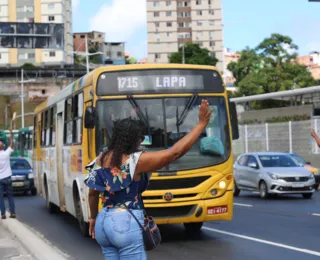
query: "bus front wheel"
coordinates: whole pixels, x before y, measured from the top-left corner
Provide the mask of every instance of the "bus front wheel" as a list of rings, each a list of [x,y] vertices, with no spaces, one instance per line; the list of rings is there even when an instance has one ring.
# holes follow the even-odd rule
[[[194,223],[184,223],[184,226],[187,232],[193,232],[191,233],[198,232],[201,230],[203,223],[204,222],[196,222]]]
[[[82,207],[79,194],[77,193],[76,192],[75,200],[75,204],[76,214],[78,221],[80,229],[81,234],[85,237],[89,237],[89,223],[85,222],[84,219],[83,213],[82,211]]]

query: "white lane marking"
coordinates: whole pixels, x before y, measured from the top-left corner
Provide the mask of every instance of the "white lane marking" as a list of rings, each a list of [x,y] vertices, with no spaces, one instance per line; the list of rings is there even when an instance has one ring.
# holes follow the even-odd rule
[[[301,248],[299,248],[283,244],[277,243],[270,241],[260,239],[252,237],[242,235],[225,231],[220,230],[207,227],[203,227],[203,229],[213,232],[231,236],[244,239],[253,241],[274,246],[283,248],[308,254],[318,256],[320,256],[320,252],[310,250]]]
[[[313,213],[310,215],[316,216],[320,216],[320,214],[318,213]]]
[[[247,207],[253,207],[253,205],[247,204],[233,203],[233,205]]]

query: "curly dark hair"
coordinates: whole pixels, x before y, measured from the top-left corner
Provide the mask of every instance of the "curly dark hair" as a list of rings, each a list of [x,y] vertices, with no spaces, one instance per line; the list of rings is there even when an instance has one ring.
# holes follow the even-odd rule
[[[110,167],[115,167],[120,168],[122,162],[122,158],[123,154],[129,155],[133,153],[138,152],[138,142],[143,136],[142,132],[143,126],[141,122],[137,120],[135,120],[130,117],[125,119],[115,121],[114,124],[112,136],[110,140],[110,145],[109,143],[108,149],[103,152],[101,158],[101,166],[105,160],[107,155],[112,152],[110,163]]]

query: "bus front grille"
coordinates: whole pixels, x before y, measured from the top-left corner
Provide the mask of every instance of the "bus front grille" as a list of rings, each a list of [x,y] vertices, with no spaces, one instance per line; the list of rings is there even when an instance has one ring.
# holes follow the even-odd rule
[[[186,178],[173,179],[159,180],[150,180],[149,186],[148,187],[148,191],[155,190],[166,190],[181,189],[192,188],[197,186],[208,179],[211,176],[198,176],[200,177]]]
[[[187,206],[169,207],[150,208],[147,208],[145,209],[147,214],[155,218],[177,218],[189,216],[193,214],[196,208],[196,205],[191,205]]]

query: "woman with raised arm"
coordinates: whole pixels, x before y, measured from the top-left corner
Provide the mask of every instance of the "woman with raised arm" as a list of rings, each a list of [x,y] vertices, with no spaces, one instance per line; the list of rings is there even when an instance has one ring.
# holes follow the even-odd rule
[[[144,207],[141,194],[145,191],[148,185],[150,174],[144,174],[154,172],[166,166],[186,154],[205,129],[209,121],[212,110],[209,110],[209,105],[206,100],[202,100],[199,111],[199,121],[189,134],[184,137],[169,149],[155,152],[143,152],[139,151],[139,147],[144,139],[141,128],[138,122],[132,119],[124,119],[115,123],[112,136],[108,150],[103,153],[100,160],[101,168],[90,173],[84,183],[90,188],[89,193],[89,200],[91,215],[89,233],[100,244],[104,256],[106,260],[121,259],[147,259],[146,253],[144,247],[142,232],[137,222],[129,213],[126,209],[130,210],[143,226],[144,220],[144,215],[143,211]],[[103,209],[98,213],[98,203],[100,193],[103,204]]]

